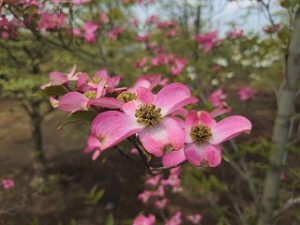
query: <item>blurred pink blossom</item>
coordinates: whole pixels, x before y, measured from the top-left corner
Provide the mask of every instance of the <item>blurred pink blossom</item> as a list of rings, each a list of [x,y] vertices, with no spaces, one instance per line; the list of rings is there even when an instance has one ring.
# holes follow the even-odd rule
[[[242,87],[239,89],[237,94],[238,94],[241,101],[247,101],[253,98],[256,93],[256,90],[254,88],[247,86],[243,87]]]
[[[12,179],[3,179],[2,182],[2,187],[6,190],[11,189],[15,187],[15,181]]]

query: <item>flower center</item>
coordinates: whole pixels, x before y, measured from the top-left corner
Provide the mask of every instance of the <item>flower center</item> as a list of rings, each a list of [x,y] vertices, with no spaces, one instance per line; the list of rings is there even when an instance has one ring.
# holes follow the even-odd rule
[[[160,112],[162,110],[159,108],[155,108],[157,107],[153,104],[143,104],[137,109],[135,113],[135,117],[137,118],[137,122],[147,126],[152,127],[158,124],[162,121],[162,116]]]
[[[87,91],[83,94],[89,99],[92,99],[96,98],[96,91]]]
[[[206,126],[202,125],[197,125],[193,127],[192,128],[190,134],[193,141],[200,144],[208,142],[208,140],[212,137],[212,133],[210,128]]]
[[[137,98],[136,94],[130,92],[124,91],[118,95],[117,98],[119,100],[125,103],[130,102],[128,101],[136,100]]]

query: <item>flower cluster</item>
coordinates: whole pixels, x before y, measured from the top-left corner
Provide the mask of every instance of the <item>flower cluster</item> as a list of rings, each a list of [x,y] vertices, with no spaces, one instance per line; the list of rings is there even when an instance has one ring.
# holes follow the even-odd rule
[[[150,177],[145,180],[145,190],[138,195],[138,199],[142,201],[143,203],[148,205],[152,205],[155,211],[159,211],[158,215],[163,215],[165,225],[178,225],[183,224],[184,221],[188,221],[190,225],[191,224],[199,224],[202,219],[202,215],[198,213],[185,215],[183,212],[178,210],[172,214],[173,213],[168,213],[167,207],[170,203],[170,198],[167,197],[169,192],[175,193],[182,192],[183,188],[181,185],[181,177],[180,179],[181,168],[177,167],[170,170],[169,176],[165,177],[161,174]],[[154,224],[157,218],[152,213],[147,216],[143,215],[138,215],[135,219],[133,225],[148,225]],[[169,218],[165,215],[170,214]]]
[[[148,158],[146,162],[150,168],[151,160],[159,158],[164,167],[175,167],[186,161],[196,166],[207,165],[211,167],[219,166],[221,159],[221,143],[231,139],[244,132],[251,131],[251,122],[243,116],[235,115],[216,121],[214,117],[218,116],[224,112],[228,112],[228,108],[221,104],[212,113],[194,110],[189,111],[184,108],[193,103],[195,107],[198,99],[192,96],[191,89],[182,83],[173,83],[165,84],[159,75],[151,74],[139,77],[134,85],[128,88],[118,87],[121,76],[109,76],[106,70],[100,70],[92,76],[81,72],[77,72],[75,66],[70,73],[66,74],[56,71],[49,74],[50,82],[42,87],[46,89],[54,86],[61,86],[66,93],[61,96],[51,96],[51,104],[61,110],[73,114],[79,111],[92,111],[97,114],[92,123],[85,153],[92,153],[92,160],[97,159],[101,153],[127,139],[131,140],[134,145],[139,148],[140,152]],[[159,91],[154,92],[154,88]]]

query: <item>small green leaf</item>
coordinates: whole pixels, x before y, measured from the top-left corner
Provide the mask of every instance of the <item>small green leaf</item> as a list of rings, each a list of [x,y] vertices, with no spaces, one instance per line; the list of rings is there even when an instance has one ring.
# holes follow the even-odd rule
[[[61,86],[50,86],[43,89],[42,89],[36,92],[35,95],[44,96],[44,97],[55,96],[62,95],[66,93],[66,90]]]
[[[58,130],[71,123],[82,121],[86,121],[90,122],[91,121],[95,118],[97,114],[95,112],[87,111],[79,111],[77,112],[76,112],[67,117],[65,121],[57,128]]]

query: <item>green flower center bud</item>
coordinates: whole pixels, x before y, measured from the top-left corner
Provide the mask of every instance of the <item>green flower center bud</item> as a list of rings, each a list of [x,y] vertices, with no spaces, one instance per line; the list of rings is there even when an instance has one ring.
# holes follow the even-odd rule
[[[210,128],[206,126],[202,125],[197,125],[193,127],[192,128],[190,134],[191,137],[194,142],[201,144],[208,142],[208,140],[212,137],[212,133]]]
[[[136,94],[129,92],[125,91],[121,93],[117,96],[117,99],[125,103],[130,102],[128,101],[136,100],[137,98]]]
[[[137,122],[147,126],[152,127],[158,124],[162,121],[161,109],[156,107],[154,104],[146,104],[142,105],[137,109],[135,113],[135,117],[137,118]]]
[[[99,77],[93,77],[92,81],[93,79],[93,83],[94,81],[97,85],[98,84],[100,83],[102,79]]]
[[[96,98],[96,92],[94,91],[88,91],[83,94],[89,99],[93,99]]]

